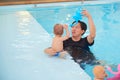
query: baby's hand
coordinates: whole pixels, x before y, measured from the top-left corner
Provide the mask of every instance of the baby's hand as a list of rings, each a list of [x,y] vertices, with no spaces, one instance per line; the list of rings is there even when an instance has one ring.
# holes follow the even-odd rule
[[[66,29],[68,29],[68,25],[67,24],[63,24],[63,28]]]

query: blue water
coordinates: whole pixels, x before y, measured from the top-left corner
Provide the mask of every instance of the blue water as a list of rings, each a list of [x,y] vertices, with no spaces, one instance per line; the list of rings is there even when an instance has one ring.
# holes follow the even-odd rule
[[[93,18],[94,22],[95,23],[97,32],[96,35],[94,46],[91,47],[92,52],[93,52],[97,59],[102,60],[106,62],[106,64],[113,65],[114,65],[114,71],[116,67],[116,65],[120,63],[120,59],[119,55],[120,51],[120,44],[119,46],[120,40],[120,35],[119,37],[120,31],[120,15],[119,17],[120,11],[120,2],[112,2],[114,3],[97,4],[90,4],[92,5],[86,4],[75,5],[69,6],[58,6],[54,7],[42,8],[28,9],[28,10],[33,16],[43,27],[52,37],[53,35],[53,31],[52,31],[54,24],[59,23],[67,23],[69,25],[71,24],[73,20],[72,17],[77,9],[80,8],[87,9],[91,14]],[[92,77],[93,77],[92,70],[93,66],[86,65],[86,72]],[[87,23],[87,19],[85,18],[81,19]],[[83,36],[87,36],[85,35],[89,34],[89,30],[87,30],[86,34]],[[110,77],[112,75],[108,73]]]
[[[55,57],[51,57],[47,55],[44,53],[44,49],[51,45],[51,40],[52,38],[49,33],[45,30],[41,24],[37,22],[35,18],[26,10],[35,6],[33,5],[14,5],[12,6],[1,6],[0,9],[0,80],[74,80],[72,79],[79,80],[91,80],[91,79],[79,66],[79,65],[74,62],[68,54],[68,59],[62,59]]]
[[[0,66],[0,80],[42,80],[40,79],[49,80],[74,80],[91,80],[74,61],[70,60],[63,60],[56,58],[51,58],[44,54],[43,50],[51,45],[51,40],[53,36],[52,29],[53,29],[53,25],[57,23],[64,23],[71,24],[72,20],[72,16],[75,12],[78,7],[81,7],[87,9],[91,14],[95,23],[97,31],[94,45],[91,47],[91,51],[93,52],[97,59],[106,61],[108,63],[106,64],[111,64],[116,65],[120,63],[119,61],[120,59],[119,55],[120,49],[119,42],[120,44],[120,35],[119,37],[120,31],[120,15],[119,17],[120,11],[120,1],[116,2],[101,4],[92,4],[94,3],[93,1],[91,5],[90,3],[80,6],[71,3],[68,5],[65,4],[61,6],[58,5],[54,6],[53,5],[46,7],[36,7],[32,5],[27,5],[1,6],[0,9]],[[92,70],[93,66],[87,65],[85,71],[93,78]],[[85,18],[81,19],[87,23],[87,20],[88,19]],[[87,30],[86,34],[83,36],[86,36],[90,32]],[[85,76],[81,76],[81,74],[83,75]],[[70,26],[69,29],[71,29]]]

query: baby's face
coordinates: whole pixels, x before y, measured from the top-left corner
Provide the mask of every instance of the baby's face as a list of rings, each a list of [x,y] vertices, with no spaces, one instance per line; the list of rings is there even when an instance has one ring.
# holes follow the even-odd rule
[[[107,78],[107,75],[104,69],[104,67],[100,66],[96,66],[94,69],[94,76],[99,79],[99,78],[103,78],[103,80],[106,76]]]
[[[107,75],[104,69],[103,73],[101,73],[103,77],[103,78],[107,77]]]
[[[105,71],[106,70],[101,69],[100,73],[99,71],[97,77],[99,78],[103,78],[107,77],[107,75]]]

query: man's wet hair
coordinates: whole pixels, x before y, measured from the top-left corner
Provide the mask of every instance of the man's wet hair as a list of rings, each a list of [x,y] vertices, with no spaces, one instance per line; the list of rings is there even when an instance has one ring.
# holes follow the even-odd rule
[[[84,30],[84,33],[82,35],[86,32],[87,28],[86,22],[85,24],[83,21],[78,20],[78,21],[79,22],[75,21],[71,24],[73,25],[77,23],[79,23],[81,27],[82,30]]]

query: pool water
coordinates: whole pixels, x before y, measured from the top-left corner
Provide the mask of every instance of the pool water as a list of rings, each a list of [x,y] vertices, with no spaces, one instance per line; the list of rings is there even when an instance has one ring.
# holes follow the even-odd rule
[[[86,65],[86,69],[85,70],[88,74],[90,76],[81,76],[78,74],[86,75],[79,66],[79,65],[74,62],[71,60],[63,60],[55,58],[50,58],[44,54],[43,50],[51,45],[51,40],[53,36],[53,28],[54,24],[59,23],[67,23],[69,26],[73,21],[72,16],[74,15],[75,11],[79,8],[87,9],[91,14],[95,23],[97,32],[96,31],[96,36],[94,45],[90,48],[92,52],[93,52],[97,59],[101,60],[106,61],[106,64],[110,64],[115,65],[113,70],[116,70],[116,65],[120,63],[119,61],[120,59],[119,55],[120,49],[119,42],[120,44],[120,35],[119,37],[120,31],[120,15],[119,17],[120,11],[120,2],[119,0],[117,1],[100,3],[98,0],[97,4],[93,2],[90,2],[83,4],[80,3],[82,2],[70,3],[50,4],[42,6],[38,4],[37,6],[33,5],[27,5],[1,6],[0,9],[0,61],[0,80],[41,80],[39,79],[52,80],[74,80],[72,79],[79,80],[92,80],[88,77],[94,78],[92,72],[93,66],[89,65]],[[90,33],[88,29],[87,32],[82,36],[85,36]],[[87,23],[87,20],[88,19],[85,18],[81,19]],[[49,74],[46,78],[46,73]],[[110,76],[114,76],[112,75],[109,73]],[[70,26],[69,29],[71,29]],[[63,72],[60,71],[62,70]],[[87,79],[84,78],[86,77]]]
[[[51,45],[51,40],[52,38],[49,33],[45,30],[41,24],[36,21],[36,19],[26,10],[34,7],[34,5],[14,5],[12,6],[1,6],[0,9],[0,80],[74,80],[72,79],[79,80],[91,80],[91,79],[85,72],[85,71],[80,68],[78,64],[76,64],[73,60],[69,59],[72,57],[68,56],[68,59],[62,59],[55,57],[51,57],[47,55],[44,53],[44,49]]]
[[[28,9],[28,10],[32,15],[43,27],[53,38],[53,28],[54,24],[59,23],[67,23],[69,26],[73,21],[72,16],[74,15],[75,11],[79,8],[87,9],[91,14],[93,18],[94,22],[96,26],[96,29],[97,31],[94,45],[91,47],[91,51],[93,52],[97,59],[102,60],[106,62],[106,64],[115,65],[115,66],[120,63],[120,56],[119,58],[120,47],[119,42],[120,44],[120,35],[119,37],[120,31],[120,15],[119,17],[120,11],[120,3],[119,1],[117,2],[107,3],[107,2],[104,4],[85,4],[64,6],[58,6],[54,7],[42,8]],[[89,75],[93,77],[92,70],[93,66],[86,65],[86,71]],[[85,18],[81,19],[87,23],[87,19]],[[85,35],[89,34],[89,30],[87,30],[86,34],[83,36],[87,36]],[[114,71],[115,69],[117,67],[114,67]],[[108,75],[112,76],[111,74]]]

